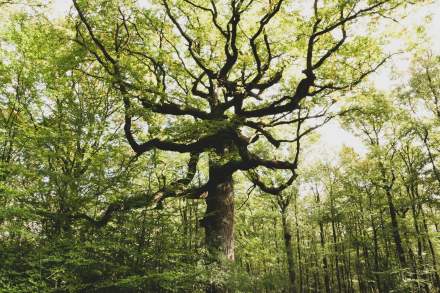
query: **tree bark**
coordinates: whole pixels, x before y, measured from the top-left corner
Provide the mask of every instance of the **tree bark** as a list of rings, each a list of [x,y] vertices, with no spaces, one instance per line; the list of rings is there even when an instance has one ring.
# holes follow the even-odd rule
[[[235,257],[234,252],[234,210],[233,187],[232,175],[225,175],[218,171],[215,163],[211,159],[209,170],[210,181],[213,183],[208,190],[208,194],[205,200],[206,204],[206,209],[204,217],[201,223],[205,230],[205,243],[210,257],[212,261],[217,263],[219,266],[223,266],[227,261],[234,261]],[[229,291],[221,284],[211,284],[207,290],[210,293],[223,293]]]
[[[380,272],[379,261],[379,247],[377,233],[377,229],[372,213],[370,216],[371,227],[373,235],[374,259],[374,274],[378,291],[382,293],[382,286],[381,277],[379,273]],[[371,205],[371,196],[370,198],[370,207]]]
[[[206,210],[203,221],[203,226],[205,229],[205,239],[208,250],[217,260],[224,259],[234,261],[234,211],[233,188],[232,176],[230,175],[219,174],[214,166],[210,165],[210,178],[211,182],[215,182],[208,190],[208,195],[206,199]]]
[[[319,221],[320,235],[320,244],[322,252],[322,259],[324,274],[324,279],[325,291],[326,293],[330,293],[331,291],[330,287],[329,268],[328,262],[326,254],[325,243],[324,226],[321,220]]]
[[[331,198],[331,219],[332,235],[333,243],[335,258],[335,266],[336,276],[337,280],[338,292],[342,292],[341,275],[339,264],[339,249],[337,241],[337,235],[335,223],[335,218],[333,201]]]
[[[304,275],[302,264],[302,259],[300,230],[298,219],[298,211],[297,196],[295,196],[295,216],[296,236],[297,257],[297,258],[299,277],[299,292],[303,292],[303,273]]]
[[[403,247],[402,242],[400,235],[397,218],[397,214],[392,198],[391,189],[390,191],[387,187],[386,190],[386,194],[389,211],[391,220],[392,235],[395,243],[397,256],[402,267],[406,267],[406,261]]]
[[[419,207],[422,217],[424,232],[424,234],[428,243],[432,259],[433,271],[434,286],[440,291],[440,278],[438,274],[437,261],[435,250],[431,239],[429,235],[429,230],[426,219],[424,211],[422,205],[419,206]]]
[[[291,293],[295,293],[297,292],[296,287],[296,280],[294,260],[294,256],[291,239],[292,237],[289,223],[287,219],[287,214],[285,210],[283,213],[282,211],[282,223],[285,248],[286,251],[287,265],[289,276],[289,292]]]

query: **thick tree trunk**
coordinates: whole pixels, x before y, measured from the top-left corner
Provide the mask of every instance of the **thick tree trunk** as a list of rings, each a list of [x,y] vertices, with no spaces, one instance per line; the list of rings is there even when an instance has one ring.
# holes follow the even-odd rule
[[[214,166],[210,166],[210,178],[211,182],[216,182],[208,189],[208,195],[206,199],[206,211],[203,221],[203,225],[205,229],[205,239],[207,247],[212,256],[219,260],[223,259],[230,260],[234,260],[234,211],[233,188],[232,175],[226,176],[223,174],[219,174]]]
[[[209,169],[210,181],[214,183],[208,188],[208,195],[206,199],[206,209],[202,224],[205,230],[205,240],[206,246],[212,260],[223,267],[225,261],[233,261],[235,257],[234,254],[234,210],[233,185],[232,176],[223,174],[216,169],[215,165],[211,160]],[[210,293],[221,293],[228,292],[226,288],[219,284],[213,284],[206,291]]]

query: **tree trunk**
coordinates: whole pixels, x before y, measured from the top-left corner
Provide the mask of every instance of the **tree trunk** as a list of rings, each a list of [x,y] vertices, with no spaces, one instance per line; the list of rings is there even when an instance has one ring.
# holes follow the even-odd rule
[[[299,277],[299,292],[303,292],[303,276],[302,259],[301,244],[300,229],[298,219],[298,213],[297,196],[295,196],[295,216],[296,236],[297,257],[297,258]]]
[[[330,293],[331,291],[330,287],[329,268],[328,261],[327,259],[325,246],[326,246],[325,242],[324,225],[322,220],[320,218],[319,223],[319,227],[320,245],[322,252],[322,258],[324,274],[324,281],[325,291],[326,293]],[[319,192],[316,192],[316,202],[319,207],[320,204],[320,196]]]
[[[285,248],[286,251],[287,265],[289,276],[289,292],[292,293],[296,293],[296,280],[295,269],[293,251],[291,237],[292,239],[290,227],[287,218],[287,214],[285,210],[283,213],[282,211],[282,223]]]
[[[325,291],[326,293],[330,293],[331,292],[330,288],[329,267],[327,258],[326,253],[325,243],[324,226],[321,220],[319,221],[320,235],[320,242],[322,253],[322,258],[324,274],[324,279]]]
[[[422,206],[420,204],[420,207],[419,207],[422,217],[424,232],[424,234],[427,240],[432,259],[433,269],[433,273],[434,285],[440,292],[440,278],[438,274],[437,261],[435,250],[431,239],[429,235],[429,231],[424,211]]]
[[[233,189],[232,176],[224,176],[221,174],[216,174],[215,168],[210,168],[210,180],[216,183],[208,189],[208,195],[206,199],[206,211],[203,221],[203,225],[205,229],[205,237],[207,248],[212,255],[219,259],[221,258],[229,260],[234,260],[234,210]]]
[[[233,187],[232,175],[226,175],[219,172],[215,161],[210,160],[209,174],[211,185],[208,190],[208,194],[205,200],[206,204],[206,209],[204,217],[201,223],[205,230],[205,243],[211,260],[221,266],[225,265],[225,262],[234,260],[234,210]],[[207,290],[207,292],[214,293],[220,293],[227,292],[226,288],[220,284],[212,284]]]
[[[336,276],[337,280],[338,292],[342,292],[341,276],[339,264],[339,250],[337,240],[337,236],[335,223],[334,219],[335,219],[333,203],[333,201],[331,201],[331,214],[332,218],[331,219],[332,235],[333,243],[335,258],[335,266]]]
[[[402,242],[400,235],[397,218],[397,213],[392,200],[392,196],[391,192],[388,188],[384,191],[386,191],[387,200],[391,221],[392,231],[392,235],[395,243],[397,255],[400,263],[403,268],[406,267],[406,261],[403,247]]]
[[[372,231],[373,233],[374,256],[374,272],[377,288],[379,292],[382,292],[381,279],[379,272],[380,272],[379,261],[379,248],[377,234],[377,228],[374,221],[373,215],[371,215],[370,218]]]

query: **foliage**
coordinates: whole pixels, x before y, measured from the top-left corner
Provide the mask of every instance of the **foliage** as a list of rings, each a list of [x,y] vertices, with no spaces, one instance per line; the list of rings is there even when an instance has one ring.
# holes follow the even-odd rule
[[[391,57],[381,51],[382,38],[371,34],[383,24],[407,11],[408,1],[304,1],[243,1],[155,0],[143,5],[135,1],[75,1],[71,13],[55,21],[47,18],[41,5],[21,4],[30,9],[10,14],[1,33],[0,48],[0,264],[0,292],[439,292],[439,215],[440,67],[439,56],[419,50],[414,54],[410,80],[395,90],[379,92],[366,79]],[[336,157],[310,165],[307,150],[317,139],[311,135],[319,127],[337,118],[345,129],[362,139],[367,153],[361,154],[345,146]],[[208,208],[212,198],[222,199],[214,212]],[[217,222],[214,213],[231,212]],[[214,229],[214,236],[225,241],[215,242],[207,236]],[[214,255],[213,247],[224,254]],[[225,243],[233,248],[226,253]]]

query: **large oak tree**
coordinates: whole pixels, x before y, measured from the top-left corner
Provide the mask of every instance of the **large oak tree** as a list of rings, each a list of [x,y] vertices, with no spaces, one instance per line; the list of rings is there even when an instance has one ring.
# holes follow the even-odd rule
[[[125,137],[137,157],[154,150],[188,154],[188,167],[184,176],[155,191],[128,198],[110,205],[98,219],[87,218],[99,227],[109,221],[114,213],[153,204],[159,205],[167,197],[203,198],[206,203],[206,212],[202,224],[206,232],[206,244],[210,251],[234,260],[234,224],[233,173],[244,171],[251,183],[268,193],[279,194],[296,179],[301,138],[336,115],[334,108],[338,97],[348,93],[389,58],[380,53],[379,42],[368,35],[382,18],[406,2],[386,0],[318,1],[265,1],[247,0],[213,1],[184,0],[178,1],[164,0],[152,1],[144,5],[128,1],[74,1],[75,10],[70,21],[76,30],[74,40],[88,51],[96,73],[86,75],[109,83],[118,90],[125,108]],[[203,184],[192,183],[201,159],[208,159],[209,171]]]

